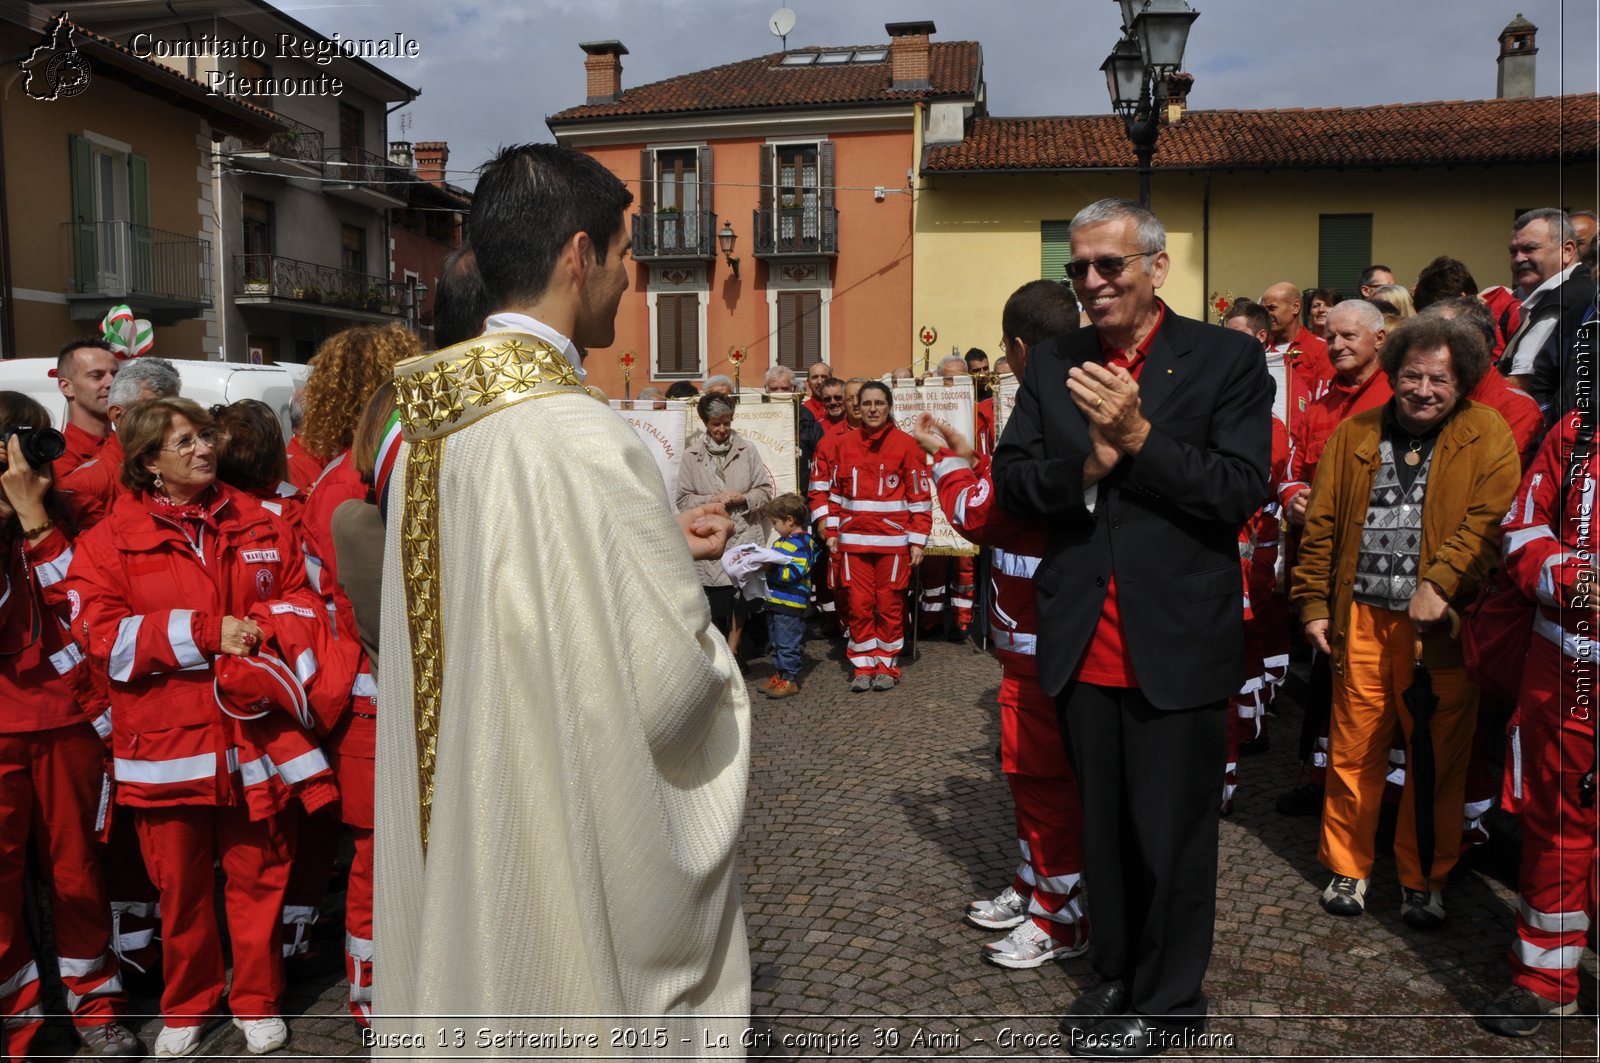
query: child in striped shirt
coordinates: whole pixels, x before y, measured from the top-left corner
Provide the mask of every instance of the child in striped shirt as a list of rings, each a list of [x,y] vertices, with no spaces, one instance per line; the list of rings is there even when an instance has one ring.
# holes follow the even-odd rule
[[[766,511],[779,537],[771,549],[792,557],[787,562],[770,565],[766,573],[768,590],[766,601],[769,640],[775,674],[761,691],[770,698],[789,697],[799,692],[798,675],[803,661],[802,647],[805,631],[805,616],[811,591],[810,572],[813,561],[813,549],[810,535],[805,531],[809,508],[800,495],[791,493],[778,496],[767,505]]]

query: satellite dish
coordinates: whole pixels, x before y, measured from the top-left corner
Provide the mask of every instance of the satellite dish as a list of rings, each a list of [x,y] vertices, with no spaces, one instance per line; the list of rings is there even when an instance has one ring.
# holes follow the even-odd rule
[[[790,9],[783,7],[774,12],[769,19],[769,28],[773,35],[782,38],[787,36],[793,29],[796,23],[795,13]]]

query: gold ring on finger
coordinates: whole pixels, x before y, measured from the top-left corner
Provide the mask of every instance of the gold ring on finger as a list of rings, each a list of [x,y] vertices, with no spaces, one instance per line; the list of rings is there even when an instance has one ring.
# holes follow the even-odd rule
[[[1100,408],[1103,404],[1104,400],[1103,396],[1097,396],[1096,401],[1094,405],[1096,409]]]

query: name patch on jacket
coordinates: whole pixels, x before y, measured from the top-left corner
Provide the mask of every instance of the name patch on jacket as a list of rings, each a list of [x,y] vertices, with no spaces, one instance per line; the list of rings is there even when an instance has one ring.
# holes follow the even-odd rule
[[[281,560],[279,551],[275,549],[244,550],[241,554],[242,561],[247,564],[277,563]]]
[[[286,613],[292,613],[307,619],[315,619],[317,615],[314,610],[285,602],[278,602],[270,606],[269,610],[272,615],[280,615]]]

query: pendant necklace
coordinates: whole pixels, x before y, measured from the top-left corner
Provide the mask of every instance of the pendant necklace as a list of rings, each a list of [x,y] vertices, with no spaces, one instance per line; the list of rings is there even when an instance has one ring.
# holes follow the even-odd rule
[[[1422,445],[1422,439],[1412,438],[1408,445],[1408,452],[1404,455],[1404,460],[1407,465],[1413,467],[1419,465],[1422,459],[1420,452]]]

